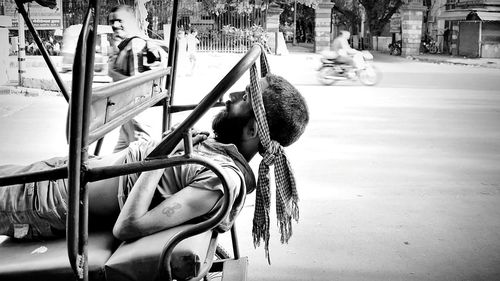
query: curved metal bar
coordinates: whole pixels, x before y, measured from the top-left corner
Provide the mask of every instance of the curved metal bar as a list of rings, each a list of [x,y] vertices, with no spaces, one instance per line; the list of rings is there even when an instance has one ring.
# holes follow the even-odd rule
[[[213,230],[211,240],[210,238],[207,254],[205,258],[205,260],[198,271],[198,275],[187,280],[189,281],[193,281],[200,280],[206,276],[209,272],[213,264],[214,258],[216,253],[216,249],[218,244],[217,242],[218,234],[220,234],[216,231],[214,231]]]
[[[214,216],[193,226],[183,231],[177,233],[171,237],[164,247],[159,261],[158,276],[157,280],[172,280],[172,277],[170,263],[173,250],[178,243],[184,239],[204,232],[214,228],[228,215],[230,211],[229,206],[232,193],[228,186],[228,182],[222,168],[215,162],[211,160],[196,156],[193,156],[189,159],[189,163],[193,163],[203,165],[208,168],[218,176],[221,181],[223,187],[224,193],[222,200],[222,204]]]
[[[153,158],[170,153],[175,146],[182,138],[182,134],[194,125],[219,99],[226,91],[230,89],[233,84],[244,74],[259,57],[261,52],[261,46],[254,45],[246,54],[229,72],[199,104],[193,111],[179,126],[176,131],[175,131],[162,141],[148,156],[148,158]]]
[[[85,81],[86,59],[88,51],[87,43],[90,31],[89,26],[92,15],[92,9],[90,4],[83,23],[75,53],[84,55],[75,57],[73,68],[72,91],[72,97],[70,100],[70,109],[69,136],[70,134],[68,169],[68,203],[67,226],[66,234],[68,255],[71,266],[76,275],[79,279],[83,279],[83,273],[81,270],[81,257],[79,254],[79,224],[80,216],[79,212],[80,198],[80,191],[82,163],[82,150],[83,116]]]
[[[94,71],[95,48],[96,44],[99,13],[99,0],[89,1],[89,12],[93,15],[92,28],[89,33],[89,37],[83,43],[87,45],[84,58],[86,59],[85,66],[85,79],[83,101],[81,116],[82,116],[81,133],[80,161],[80,195],[78,235],[78,255],[80,259],[78,266],[77,274],[78,280],[86,281],[89,279],[88,258],[88,219],[89,197],[89,192],[85,174],[86,164],[88,160],[89,138],[89,125],[91,116],[90,112],[92,97],[92,87]]]
[[[31,34],[32,34],[35,41],[44,59],[56,82],[63,95],[67,102],[69,102],[69,93],[67,89],[57,71],[48,53],[30,19],[24,7],[22,0],[15,0],[17,6],[19,11],[23,17]]]

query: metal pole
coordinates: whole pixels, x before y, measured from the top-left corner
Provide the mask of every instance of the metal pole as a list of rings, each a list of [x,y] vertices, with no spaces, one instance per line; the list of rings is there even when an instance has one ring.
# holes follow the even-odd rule
[[[25,71],[26,73],[25,62],[26,57],[25,50],[26,46],[25,45],[25,37],[24,20],[22,15],[19,11],[18,14],[18,34],[19,32],[18,41],[18,47],[19,45],[18,52],[18,84],[19,86],[23,86],[23,78]]]
[[[46,63],[62,93],[66,100],[69,102],[69,93],[50,58],[50,57],[40,38],[33,25],[27,13],[21,0],[15,0],[21,15],[22,15],[27,26],[33,36],[33,38],[39,49]]]
[[[294,25],[293,32],[293,45],[296,45],[297,44],[296,35],[296,28],[297,30],[296,21],[297,5],[297,4],[296,0],[294,2],[294,16],[293,27]]]

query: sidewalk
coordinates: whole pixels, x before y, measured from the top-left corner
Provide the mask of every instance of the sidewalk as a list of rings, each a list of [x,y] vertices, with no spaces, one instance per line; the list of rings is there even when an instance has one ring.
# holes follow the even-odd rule
[[[500,58],[469,58],[460,56],[456,56],[440,54],[419,54],[421,55],[409,56],[406,58],[418,61],[436,63],[440,63],[460,65],[465,65],[470,66],[492,68],[496,68],[500,69]]]

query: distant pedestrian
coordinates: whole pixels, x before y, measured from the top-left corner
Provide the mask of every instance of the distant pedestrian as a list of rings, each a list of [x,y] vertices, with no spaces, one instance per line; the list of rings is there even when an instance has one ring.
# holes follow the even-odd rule
[[[195,67],[196,65],[196,59],[197,45],[198,45],[200,41],[199,40],[196,36],[198,35],[197,30],[193,29],[192,29],[190,33],[191,34],[188,34],[186,38],[187,44],[187,54],[189,59],[190,65],[190,71],[187,75],[192,75]]]
[[[183,29],[179,29],[177,33],[178,48],[177,53],[177,73],[180,75],[184,75],[186,72],[188,58],[187,57],[187,40],[185,32]]]
[[[53,48],[54,55],[59,56],[61,51],[61,47],[59,42],[57,41],[56,40]]]
[[[451,32],[449,28],[446,28],[443,34],[443,53],[446,54],[450,54],[450,48],[451,36]]]

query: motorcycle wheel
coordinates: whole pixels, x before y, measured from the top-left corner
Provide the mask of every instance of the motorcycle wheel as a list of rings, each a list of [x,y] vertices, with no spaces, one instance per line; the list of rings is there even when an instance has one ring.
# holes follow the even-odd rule
[[[335,83],[336,81],[335,79],[328,77],[331,76],[334,71],[332,68],[333,67],[322,67],[318,72],[318,79],[322,84],[327,85],[331,85]]]
[[[399,48],[394,48],[393,53],[392,51],[392,55],[399,56],[401,55],[401,49]]]
[[[365,68],[366,69],[359,70],[358,75],[358,77],[361,83],[368,86],[372,86],[377,84],[380,80],[381,78],[381,74],[379,70],[375,67],[371,65]]]
[[[431,45],[429,48],[429,53],[434,54],[438,53],[438,47],[435,45]]]

